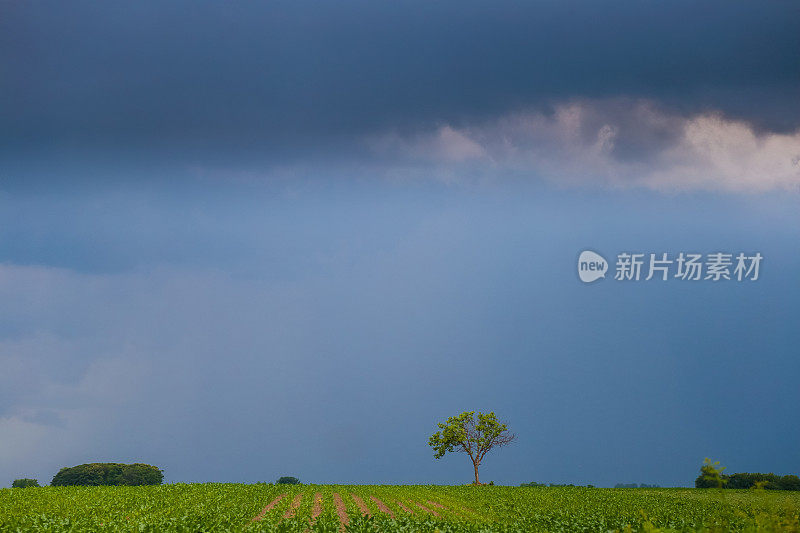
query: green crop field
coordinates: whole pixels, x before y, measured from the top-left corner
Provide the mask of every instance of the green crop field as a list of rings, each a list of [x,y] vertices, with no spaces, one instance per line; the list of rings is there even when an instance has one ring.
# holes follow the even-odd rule
[[[576,487],[410,486],[226,484],[176,484],[144,487],[52,487],[0,490],[0,532],[21,531],[146,531],[150,532],[205,531],[424,531],[429,532],[608,531],[800,531],[800,494],[791,492],[678,489],[609,489]]]

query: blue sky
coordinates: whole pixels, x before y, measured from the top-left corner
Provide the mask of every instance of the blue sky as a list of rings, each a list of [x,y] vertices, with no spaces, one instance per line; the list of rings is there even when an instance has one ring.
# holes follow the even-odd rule
[[[731,471],[800,472],[799,388],[800,252],[800,59],[800,13],[792,3],[620,3],[614,10],[591,3],[274,3],[260,5],[92,3],[8,3],[0,36],[0,338],[0,480],[34,476],[47,482],[59,467],[94,461],[140,461],[160,465],[169,481],[269,481],[286,474],[317,482],[458,483],[471,481],[466,457],[435,459],[426,444],[438,421],[464,410],[495,410],[516,432],[519,442],[486,458],[483,481],[690,485],[706,455],[721,460]],[[588,247],[612,259],[620,252],[762,252],[764,262],[757,282],[579,282],[576,255]]]

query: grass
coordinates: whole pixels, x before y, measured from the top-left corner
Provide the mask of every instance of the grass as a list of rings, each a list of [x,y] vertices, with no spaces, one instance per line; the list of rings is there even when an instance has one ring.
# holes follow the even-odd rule
[[[338,493],[344,502],[350,521],[346,531],[512,532],[535,531],[567,532],[646,531],[800,531],[800,493],[760,491],[677,489],[612,489],[569,487],[378,486],[358,485],[178,484],[147,487],[50,487],[0,490],[0,532],[37,531],[53,532],[116,531],[161,532],[220,531],[342,532],[333,502],[333,494]],[[322,513],[313,525],[310,520],[315,492],[322,494]],[[294,518],[283,517],[297,493],[304,494]],[[373,516],[362,517],[351,493],[362,498]],[[261,521],[252,521],[267,504],[285,494]],[[395,517],[381,512],[373,497],[382,501]],[[440,516],[424,511],[419,504]]]

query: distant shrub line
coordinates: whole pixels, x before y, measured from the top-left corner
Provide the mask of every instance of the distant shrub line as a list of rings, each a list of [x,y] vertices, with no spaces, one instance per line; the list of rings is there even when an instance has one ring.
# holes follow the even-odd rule
[[[163,472],[155,466],[139,463],[131,464],[109,463],[90,463],[62,469],[52,478],[51,486],[109,486],[128,485],[132,486],[147,485],[160,485],[163,480]]]
[[[39,487],[38,480],[29,478],[23,478],[14,480],[12,484],[12,488],[18,488]]]
[[[800,491],[800,478],[796,475],[786,475],[780,476],[773,473],[737,473],[730,475],[721,474],[718,478],[701,473],[695,481],[695,488],[711,488],[718,487],[730,489],[738,489],[761,488],[768,490],[779,490]]]

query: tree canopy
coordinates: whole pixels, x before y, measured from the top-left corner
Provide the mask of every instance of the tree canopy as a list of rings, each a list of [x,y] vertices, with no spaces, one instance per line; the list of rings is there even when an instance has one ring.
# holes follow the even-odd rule
[[[129,485],[133,486],[142,485],[157,485],[163,482],[163,472],[155,466],[138,463],[132,464],[110,463],[90,463],[62,469],[52,478],[51,486],[82,486]]]
[[[507,425],[499,421],[494,412],[484,413],[470,411],[464,412],[457,416],[449,417],[445,423],[438,423],[439,430],[429,438],[429,444],[434,450],[434,458],[439,459],[449,452],[462,452],[467,454],[473,462],[475,479],[474,484],[480,484],[478,469],[485,456],[490,450],[507,445],[515,440],[515,435],[509,431]]]

